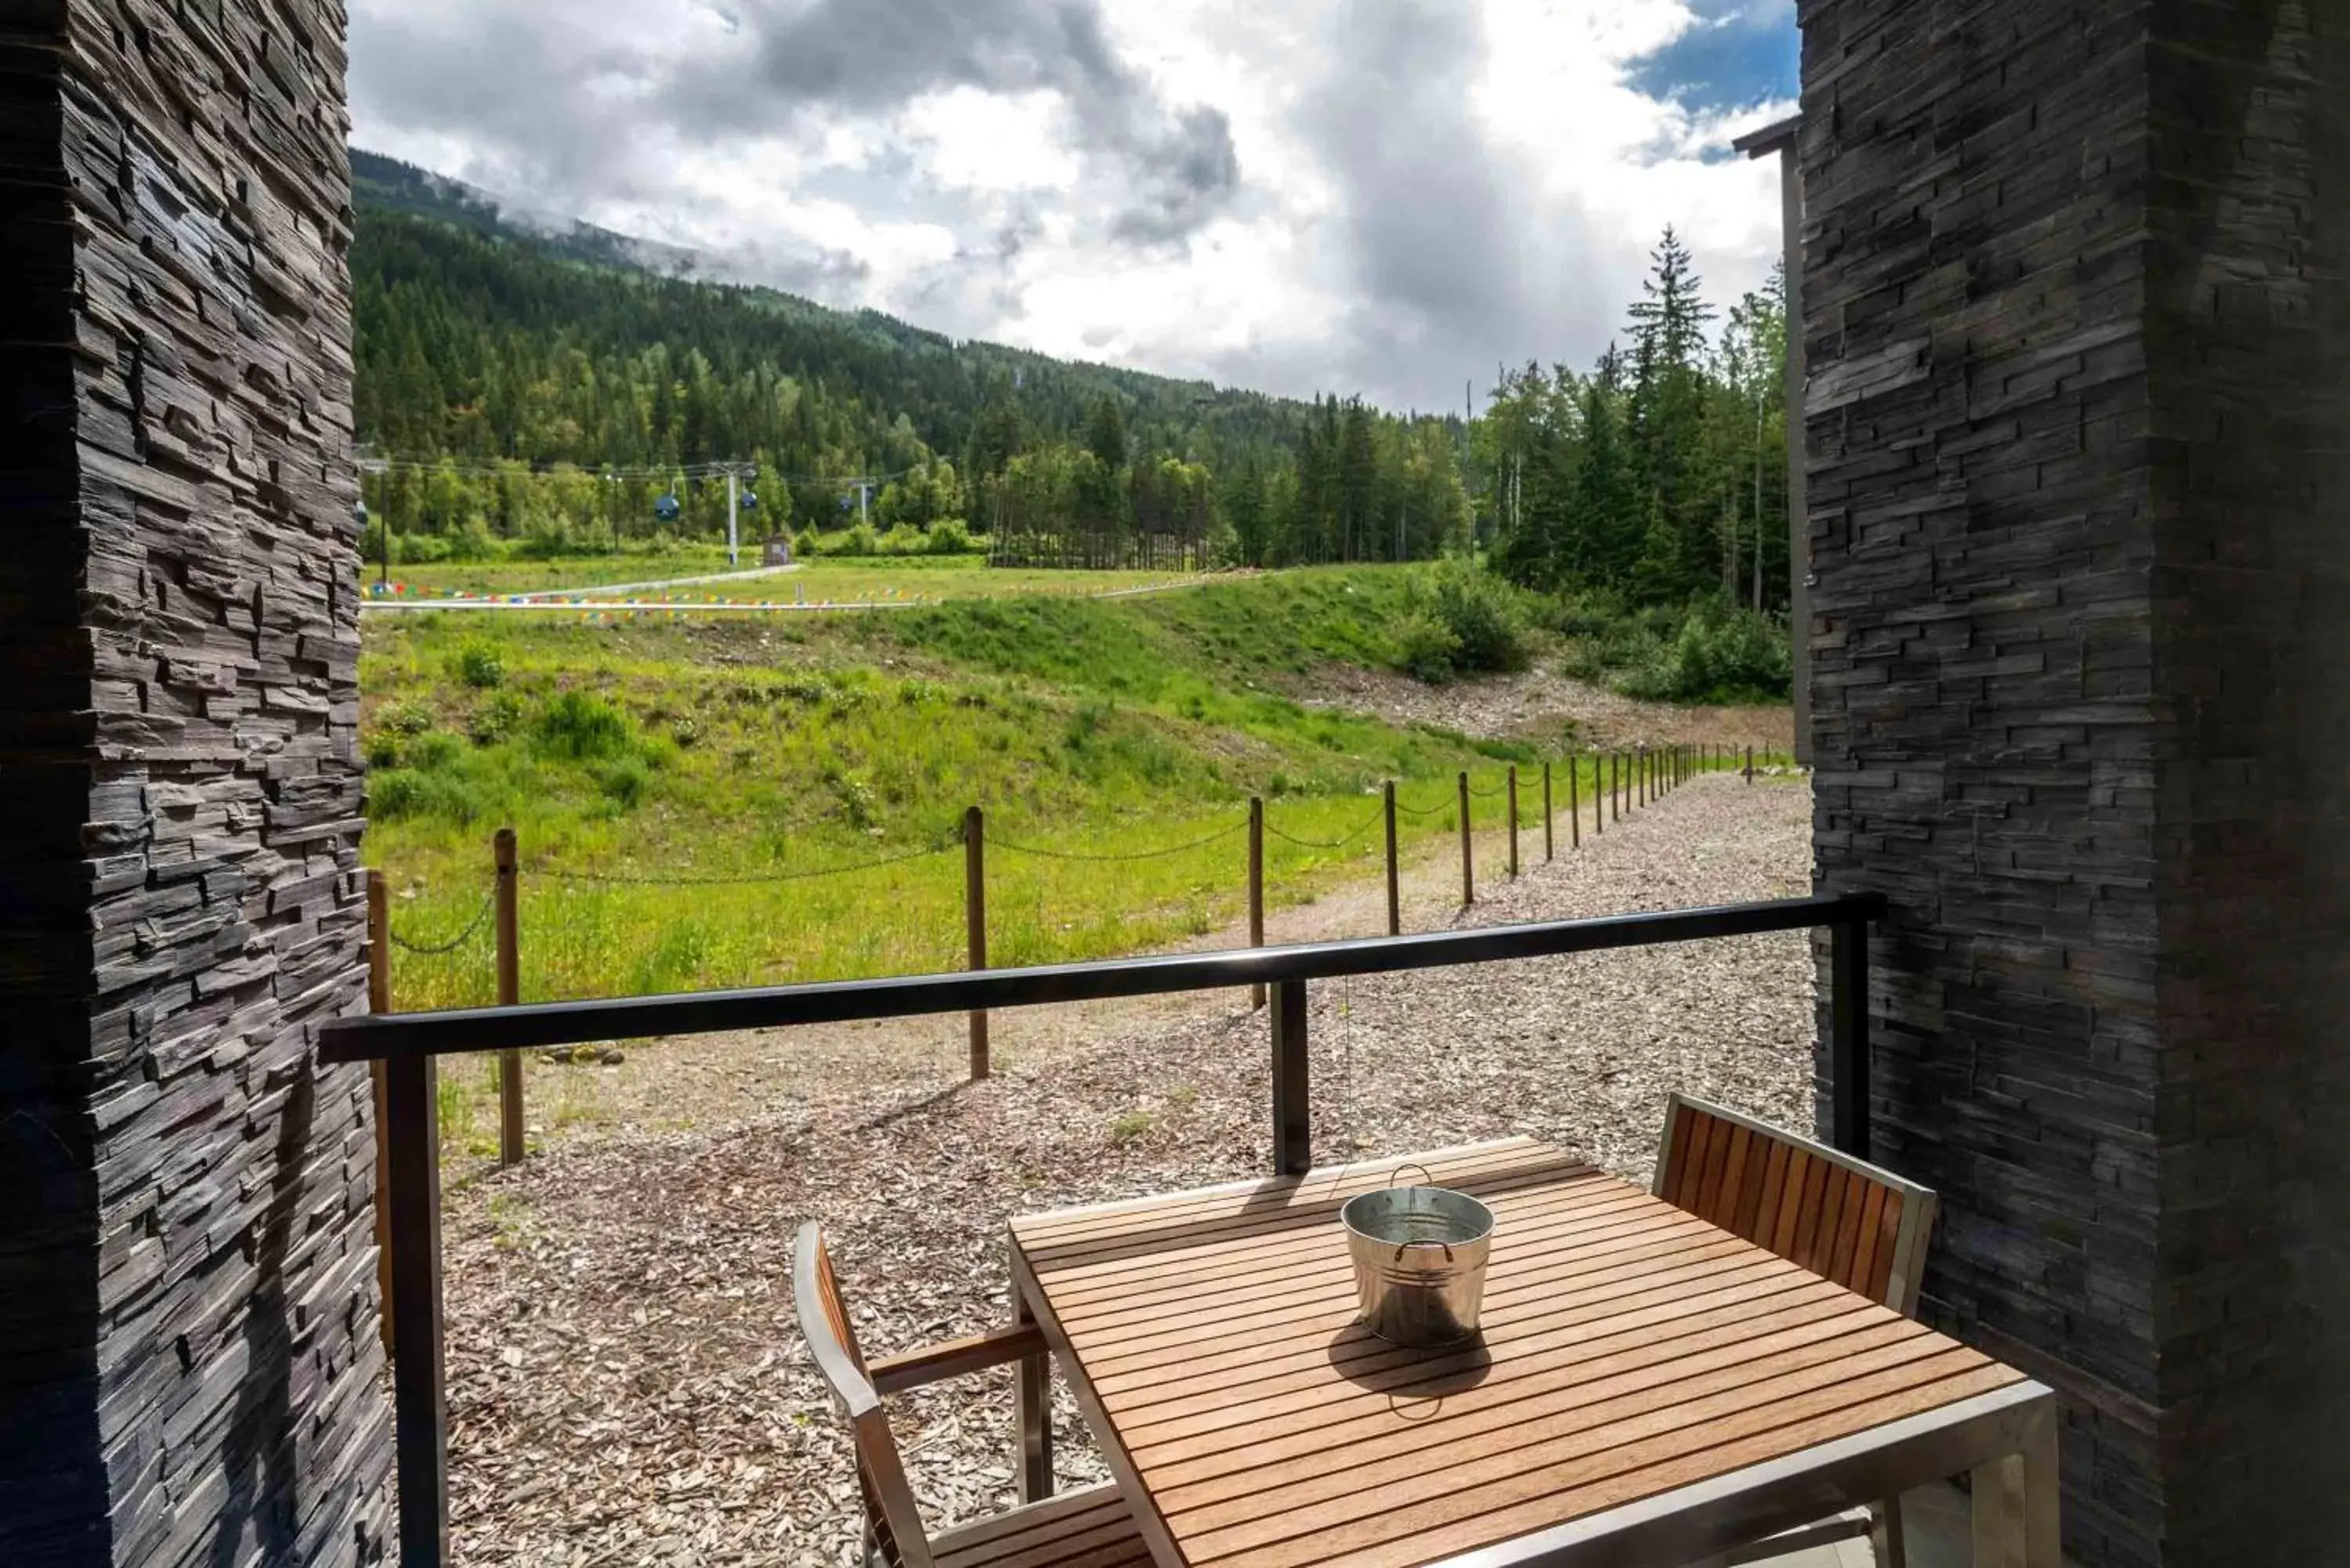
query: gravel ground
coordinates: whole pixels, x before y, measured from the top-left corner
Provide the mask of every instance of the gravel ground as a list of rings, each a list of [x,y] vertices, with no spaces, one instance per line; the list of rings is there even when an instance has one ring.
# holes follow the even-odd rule
[[[718,1130],[627,1133],[574,1143],[452,1195],[444,1220],[453,1542],[460,1563],[847,1563],[855,1554],[858,1504],[847,1446],[789,1319],[789,1242],[803,1216],[823,1220],[868,1355],[982,1328],[1006,1316],[1003,1228],[1013,1213],[1253,1175],[1267,1159],[1265,1023],[1225,1002],[1192,1011],[1118,1019],[1090,1042],[1036,1054],[981,1086],[882,1083],[833,1089]],[[1805,1123],[1813,979],[1804,939],[1795,934],[1315,986],[1312,1017],[1315,1152],[1326,1162],[1527,1131],[1554,1139],[1630,1177],[1647,1174],[1665,1091],[1678,1085],[1783,1123]],[[1575,854],[1491,891],[1463,922],[1557,918],[1791,895],[1808,888],[1810,796],[1798,782],[1700,778]],[[927,1518],[933,1529],[1009,1504],[1009,1373],[997,1372],[897,1401],[892,1417]],[[1066,1481],[1099,1480],[1099,1469],[1064,1393],[1056,1446]]]
[[[1308,705],[1373,713],[1392,723],[1421,723],[1482,737],[1526,736],[1549,741],[1566,732],[1585,749],[1684,743],[1786,752],[1793,744],[1792,709],[1783,703],[1765,706],[1681,706],[1633,700],[1544,665],[1513,675],[1484,677],[1438,687],[1397,672],[1334,664],[1297,685],[1293,694]]]

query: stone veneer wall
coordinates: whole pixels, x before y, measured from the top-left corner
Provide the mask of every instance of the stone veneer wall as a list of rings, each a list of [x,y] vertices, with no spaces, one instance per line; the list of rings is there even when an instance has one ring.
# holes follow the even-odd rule
[[[10,1207],[0,1255],[0,1562],[288,1564],[375,1561],[388,1544],[390,1446],[372,1241],[373,1146],[366,1073],[316,1065],[317,1027],[364,1003],[350,373],[343,13],[332,0],[32,0],[0,21],[0,166],[11,275],[0,321],[17,418],[8,422],[0,641],[9,663],[0,702],[0,992],[12,1012],[0,1056],[0,1189]]]
[[[2066,1397],[2067,1550],[2095,1563],[2333,1561],[2350,1495],[2350,1206],[2343,1150],[2350,1135],[2350,11],[2287,0],[2215,5],[2029,1],[1803,0],[1806,288],[1817,869],[1825,888],[1884,890],[1896,912],[1876,946],[1875,1154],[1943,1192],[1927,1315],[2054,1382]]]

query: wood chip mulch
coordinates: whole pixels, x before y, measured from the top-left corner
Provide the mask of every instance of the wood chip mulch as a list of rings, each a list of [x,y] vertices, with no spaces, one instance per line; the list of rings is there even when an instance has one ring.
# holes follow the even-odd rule
[[[791,1322],[791,1234],[804,1216],[824,1221],[867,1354],[888,1354],[1005,1319],[1004,1225],[1012,1214],[1256,1175],[1268,1160],[1265,1020],[1233,1008],[1153,1023],[975,1085],[831,1090],[753,1121],[688,1134],[635,1133],[572,1144],[450,1196],[444,1220],[453,1560],[463,1564],[850,1564],[859,1520],[849,1449]],[[1311,1020],[1315,1153],[1324,1164],[1528,1131],[1629,1175],[1646,1176],[1665,1092],[1678,1086],[1790,1125],[1809,1125],[1814,971],[1805,937],[1793,934],[1316,985]],[[1465,919],[1492,922],[1692,906],[1807,891],[1811,799],[1801,781],[1701,778],[1572,856],[1494,888]],[[933,1530],[1010,1505],[1010,1373],[1001,1370],[893,1402],[893,1424]],[[1066,1484],[1103,1477],[1064,1389],[1055,1443]]]

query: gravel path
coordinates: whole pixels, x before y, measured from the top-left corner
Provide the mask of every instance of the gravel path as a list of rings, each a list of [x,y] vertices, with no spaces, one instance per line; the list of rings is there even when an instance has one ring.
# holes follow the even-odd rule
[[[847,1447],[790,1323],[788,1243],[800,1217],[823,1219],[868,1355],[981,1328],[1005,1316],[1003,1225],[1014,1212],[1244,1177],[1264,1168],[1267,1084],[1263,1019],[1224,1006],[1138,1020],[1067,1050],[1039,1053],[983,1086],[848,1089],[713,1132],[622,1135],[574,1144],[452,1196],[444,1220],[454,1555],[463,1563],[848,1563],[856,1551],[857,1498]],[[1625,1175],[1646,1175],[1664,1092],[1679,1085],[1784,1123],[1807,1122],[1812,972],[1804,938],[1794,934],[1316,986],[1312,1018],[1315,1151],[1324,1161],[1528,1131],[1584,1151]],[[1696,905],[1800,893],[1809,887],[1809,795],[1798,782],[1701,778],[1583,848],[1492,892],[1468,918],[1482,923]],[[1010,1376],[1001,1371],[896,1402],[894,1424],[932,1528],[1008,1504]],[[1057,1431],[1061,1469],[1071,1482],[1100,1474],[1065,1394]]]

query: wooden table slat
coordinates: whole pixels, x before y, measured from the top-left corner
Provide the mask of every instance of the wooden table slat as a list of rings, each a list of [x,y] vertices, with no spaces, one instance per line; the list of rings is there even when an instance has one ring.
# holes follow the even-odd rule
[[[1314,1386],[1243,1403],[1232,1401],[1162,1418],[1158,1409],[1120,1414],[1128,1447],[1171,1471],[1184,1471],[1184,1462],[1243,1446],[1270,1463],[1291,1447],[1320,1448],[1327,1438],[1390,1429],[1399,1410],[1440,1404],[1446,1411],[1473,1412],[1496,1404],[1581,1386],[1586,1374],[1604,1377],[1694,1354],[1695,1344],[1718,1336],[1716,1324],[1700,1314],[1674,1322],[1592,1339],[1586,1358],[1493,1378],[1482,1352],[1461,1353],[1394,1367],[1370,1377],[1326,1380]],[[1885,1321],[1832,1291],[1810,1288],[1771,1299],[1789,1303],[1752,1322],[1757,1345],[1786,1332],[1843,1333]],[[1319,1417],[1310,1428],[1271,1438],[1263,1434],[1261,1423],[1311,1409]]]
[[[1596,1428],[1644,1412],[1680,1407],[1691,1398],[1689,1380],[1719,1373],[1746,1381],[1704,1386],[1726,1392],[1775,1377],[1807,1373],[1825,1383],[1861,1366],[1873,1354],[1915,1345],[1926,1332],[1913,1324],[1835,1322],[1825,1329],[1684,1353],[1674,1366],[1648,1365],[1583,1384],[1523,1393],[1509,1403],[1469,1404],[1464,1397],[1430,1401],[1430,1414],[1403,1425],[1362,1433],[1343,1449],[1329,1445],[1285,1459],[1260,1440],[1217,1476],[1187,1481],[1150,1447],[1134,1446],[1132,1452],[1152,1471],[1158,1505],[1170,1516],[1247,1496],[1256,1502],[1242,1515],[1381,1485],[1391,1462],[1396,1475],[1410,1475],[1430,1451],[1476,1441],[1482,1453],[1549,1432],[1563,1434]],[[1201,1525],[1216,1521],[1191,1515],[1186,1522]]]
[[[1491,1344],[1474,1351],[1437,1355],[1398,1348],[1348,1366],[1346,1376],[1330,1376],[1326,1368],[1257,1383],[1244,1404],[1222,1389],[1163,1399],[1122,1402],[1118,1410],[1123,1429],[1136,1433],[1139,1441],[1153,1438],[1161,1428],[1199,1422],[1210,1416],[1233,1420],[1296,1414],[1362,1396],[1384,1400],[1415,1395],[1423,1386],[1457,1376],[1466,1358],[1491,1355]],[[1752,1303],[1762,1314],[1751,1321],[1759,1324],[1837,1296],[1825,1282],[1794,1270],[1707,1297],[1684,1297],[1635,1313],[1555,1325],[1499,1347],[1505,1356],[1545,1355],[1571,1349],[1588,1355],[1598,1355],[1625,1343],[1719,1325],[1718,1307]]]
[[[1490,1303],[1482,1322],[1488,1347],[1501,1348],[1534,1324],[1576,1323],[1672,1303],[1702,1291],[1732,1289],[1769,1282],[1792,1282],[1805,1272],[1777,1259],[1759,1259],[1728,1250],[1701,1262],[1654,1269],[1640,1275],[1591,1287],[1576,1302],[1563,1304],[1549,1296],[1529,1302],[1502,1301]],[[1183,1369],[1179,1378],[1160,1369],[1166,1363],[1127,1363],[1100,1380],[1105,1395],[1140,1386],[1227,1386],[1234,1381],[1251,1383],[1288,1371],[1304,1353],[1308,1366],[1317,1361],[1345,1376],[1364,1369],[1357,1364],[1410,1359],[1417,1352],[1385,1345],[1365,1333],[1352,1337],[1334,1354],[1317,1348],[1310,1353],[1255,1345],[1175,1358]]]
[[[1438,1163],[1430,1167],[1424,1158],[1373,1160],[1315,1170],[1308,1178],[1257,1179],[1220,1187],[1015,1218],[1011,1224],[1024,1246],[1045,1251],[1070,1240],[1107,1233],[1134,1233],[1159,1222],[1195,1216],[1277,1212],[1291,1206],[1317,1207],[1329,1200],[1389,1184],[1407,1167],[1428,1170],[1431,1180],[1456,1181],[1491,1171],[1590,1170],[1594,1168],[1548,1147],[1523,1138],[1474,1146],[1432,1157]]]
[[[1341,1187],[1326,1195],[1283,1205],[1264,1198],[1223,1210],[1159,1217],[1133,1230],[1035,1243],[1020,1239],[1035,1268],[1060,1278],[1118,1277],[1135,1256],[1147,1255],[1161,1266],[1187,1256],[1207,1255],[1236,1241],[1259,1251],[1288,1233],[1322,1231],[1334,1221],[1347,1198],[1385,1184],[1375,1180],[1359,1188]],[[1570,1182],[1586,1183],[1596,1190],[1611,1184],[1604,1175],[1582,1165],[1562,1165],[1547,1168],[1462,1172],[1446,1177],[1446,1185],[1482,1197]]]
[[[1173,1283],[1142,1281],[1144,1287],[1129,1293],[1068,1292],[1076,1300],[1064,1303],[1064,1292],[1055,1292],[1064,1326],[1075,1332],[1081,1324],[1089,1332],[1108,1331],[1137,1324],[1162,1324],[1170,1312],[1212,1312],[1235,1300],[1271,1303],[1352,1291],[1352,1278],[1336,1276],[1330,1253],[1345,1251],[1342,1242],[1325,1247],[1300,1248],[1262,1269],[1237,1273],[1218,1287],[1188,1278]],[[1592,1259],[1655,1257],[1694,1241],[1719,1241],[1719,1231],[1692,1218],[1660,1225],[1646,1210],[1633,1210],[1594,1214],[1583,1210],[1565,1222],[1545,1227],[1544,1234],[1555,1241],[1572,1239],[1577,1252]],[[1572,1270],[1578,1259],[1544,1263],[1553,1272]]]
[[[1218,1337],[1251,1325],[1313,1314],[1317,1307],[1355,1299],[1351,1259],[1343,1240],[1300,1250],[1301,1268],[1263,1276],[1239,1269],[1219,1282],[1199,1282],[1190,1289],[1154,1293],[1146,1303],[1118,1297],[1063,1316],[1064,1328],[1109,1355],[1111,1345],[1138,1340],[1168,1343]],[[1661,1227],[1617,1217],[1527,1215],[1522,1212],[1503,1217],[1514,1223],[1513,1233],[1559,1250],[1515,1255],[1489,1275],[1487,1300],[1512,1300],[1536,1285],[1572,1280],[1608,1282],[1687,1254],[1691,1262],[1710,1250],[1739,1251],[1720,1230],[1696,1223]]]
[[[1145,1300],[1154,1284],[1163,1290],[1245,1282],[1270,1269],[1311,1269],[1320,1257],[1347,1247],[1335,1206],[1330,1213],[1277,1231],[1256,1231],[1201,1243],[1184,1242],[1109,1262],[1064,1262],[1030,1257],[1038,1279],[1051,1282],[1057,1302],[1066,1300],[1073,1305],[1107,1298]],[[1603,1179],[1595,1183],[1538,1189],[1527,1195],[1471,1182],[1460,1189],[1484,1201],[1499,1219],[1506,1213],[1520,1224],[1531,1218],[1598,1219],[1611,1215],[1617,1225],[1654,1217],[1648,1200]],[[1204,1274],[1197,1265],[1203,1258],[1216,1261],[1218,1272]]]

